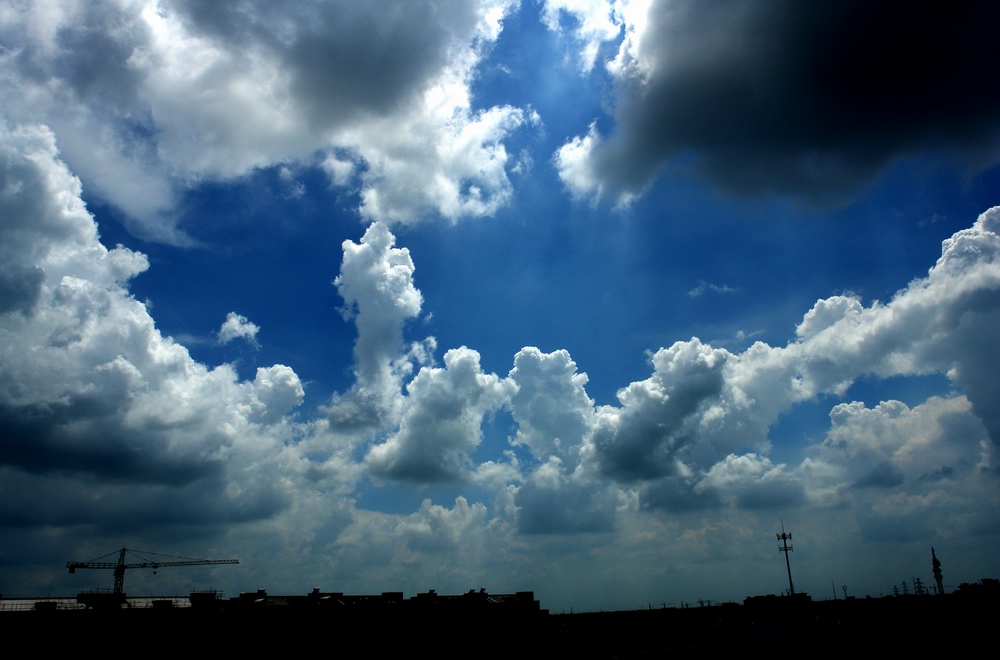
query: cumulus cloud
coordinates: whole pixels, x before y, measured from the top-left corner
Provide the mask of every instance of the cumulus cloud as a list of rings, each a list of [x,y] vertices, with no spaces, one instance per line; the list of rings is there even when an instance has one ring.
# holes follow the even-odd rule
[[[253,383],[241,382],[229,365],[210,368],[193,360],[185,348],[159,333],[145,306],[130,295],[127,282],[149,266],[145,256],[119,246],[109,251],[100,243],[96,225],[80,198],[80,183],[59,159],[52,133],[41,126],[1,127],[0,132],[0,242],[9,296],[0,320],[0,464],[5,489],[50,493],[33,505],[33,525],[76,523],[98,525],[108,531],[135,525],[221,523],[266,518],[290,505],[288,485],[275,477],[273,459],[297,433],[283,416],[297,406],[303,395],[297,376],[285,366],[261,369]],[[19,520],[18,498],[5,498],[0,520]],[[85,512],[72,501],[102,502]]]
[[[706,407],[720,396],[724,382],[724,368],[728,358],[726,351],[706,346],[696,339],[689,342],[678,342],[668,349],[662,349],[653,356],[654,373],[648,380],[633,383],[618,392],[621,407],[603,406],[598,410],[594,432],[589,440],[588,452],[604,475],[624,482],[684,474],[686,470],[681,459],[688,446],[700,440],[698,427],[709,412]]]
[[[969,401],[962,395],[946,398],[935,397],[912,409],[898,401],[883,401],[872,409],[858,402],[839,404],[830,413],[832,426],[823,443],[820,459],[845,471],[843,482],[853,488],[869,488],[892,489],[905,484],[909,488],[922,491],[938,488],[937,481],[951,479],[958,475],[970,475],[989,467],[992,452],[982,422],[972,415]]]
[[[1000,240],[997,233],[1000,208],[981,214],[974,226],[945,241],[938,264],[886,302],[865,306],[856,296],[840,295],[818,301],[798,325],[794,340],[778,348],[759,342],[739,354],[714,348],[693,337],[651,355],[652,375],[619,390],[619,405],[595,407],[585,391],[586,378],[564,350],[547,355],[530,347],[519,352],[509,378],[519,386],[509,405],[519,428],[511,443],[528,448],[537,464],[519,464],[526,476],[516,499],[526,529],[537,530],[542,519],[566,530],[575,528],[558,505],[564,491],[588,492],[597,483],[635,488],[644,508],[690,511],[727,506],[744,509],[803,506],[807,501],[828,506],[851,493],[893,490],[917,498],[930,487],[947,488],[960,474],[977,481],[988,478],[997,444],[994,385],[987,373],[997,350],[987,342],[1000,308]],[[834,425],[819,455],[798,465],[772,464],[770,431],[793,406],[823,396],[840,397],[861,377],[885,378],[945,373],[965,395],[932,400],[912,411],[900,402],[884,402],[871,412],[859,403],[837,405],[830,414]],[[848,455],[834,450],[840,446],[851,447]]]
[[[858,401],[834,406],[830,414],[832,425],[815,458],[804,464],[802,472],[807,475],[811,498],[826,506],[849,506],[863,531],[878,539],[897,538],[927,538],[943,532],[948,536],[975,536],[995,526],[989,509],[997,504],[995,477],[990,470],[995,449],[981,420],[974,415],[970,403],[963,395],[947,397],[933,397],[913,409],[898,401],[883,401],[871,409]]]
[[[335,185],[360,186],[363,214],[374,221],[413,222],[429,214],[455,219],[491,214],[509,198],[511,185],[504,141],[515,130],[538,120],[531,110],[507,106],[473,109],[470,88],[479,62],[498,37],[510,0],[425,0],[385,3],[314,3],[294,7],[250,0],[209,7],[184,0],[147,0],[124,2],[108,1],[51,5],[25,2],[8,8],[0,22],[2,114],[15,122],[43,121],[58,135],[63,157],[92,193],[126,211],[133,231],[149,239],[178,243],[190,241],[178,227],[174,207],[180,193],[205,178],[231,179],[261,168],[324,162]]]
[[[736,506],[742,509],[768,509],[780,507],[788,508],[802,502],[804,498],[803,487],[797,478],[788,474],[784,465],[773,465],[769,458],[752,453],[739,456],[731,455],[711,467],[698,489],[711,489],[719,493],[720,498],[727,499],[731,498]]]
[[[594,404],[585,391],[587,374],[577,372],[577,366],[566,350],[546,354],[533,347],[525,347],[515,355],[513,368],[507,377],[518,387],[509,404],[518,427],[516,435],[512,440],[513,444],[527,446],[535,459],[544,462],[556,458],[564,469],[573,472],[580,463],[584,440],[589,434],[594,422]]]
[[[566,477],[564,468],[558,458],[554,457],[534,471],[516,493],[515,502],[517,509],[517,528],[524,535],[550,535],[612,532],[616,527],[618,502],[614,490],[605,488],[603,484]]]
[[[218,332],[218,339],[220,343],[225,344],[236,339],[244,339],[253,346],[258,346],[256,336],[259,331],[259,326],[251,322],[245,317],[234,312],[230,312]]]
[[[561,10],[578,17],[577,38],[584,43],[582,58],[591,56],[596,38],[619,47],[605,67],[615,84],[614,127],[604,134],[595,128],[567,142],[555,156],[563,181],[575,195],[604,197],[626,203],[637,195],[671,162],[683,155],[702,175],[722,189],[739,194],[779,193],[820,201],[835,200],[872,181],[881,170],[897,159],[927,151],[952,151],[975,165],[996,161],[1000,121],[1000,94],[994,62],[1000,53],[990,30],[1000,16],[994,4],[982,3],[946,8],[926,4],[844,2],[831,6],[781,1],[756,6],[738,2],[703,3],[684,0],[637,0],[600,4],[549,2],[547,16]],[[609,15],[622,32],[596,32],[594,21],[607,21]]]
[[[403,380],[410,372],[413,363],[403,352],[403,327],[405,322],[418,316],[423,300],[413,281],[414,265],[407,248],[394,248],[395,238],[384,224],[376,222],[369,226],[359,243],[344,241],[341,270],[334,283],[344,301],[342,312],[345,320],[353,320],[358,334],[354,349],[356,383],[349,392],[339,396],[332,402],[329,411],[330,420],[336,427],[375,430],[394,420],[398,414]],[[415,354],[420,360],[422,352],[417,344]]]
[[[427,583],[463,590],[488,567],[521,576],[526,555],[537,566],[552,569],[585,541],[597,556],[659,557],[663,542],[704,549],[714,537],[740,542],[749,524],[730,521],[786,510],[825,521],[845,515],[860,532],[928,539],[937,534],[994,534],[997,499],[995,457],[1000,436],[994,331],[1000,318],[1000,207],[988,211],[942,244],[941,257],[928,271],[883,303],[847,294],[816,301],[783,347],[757,343],[738,353],[691,338],[650,353],[650,376],[622,386],[615,405],[596,405],[587,393],[588,378],[566,350],[520,349],[506,377],[484,372],[478,351],[465,347],[444,351],[443,365],[434,364],[435,339],[407,343],[407,324],[423,312],[413,259],[384,223],[372,223],[359,241],[346,241],[336,286],[356,330],[354,386],[331,400],[318,419],[298,419],[305,388],[294,370],[281,364],[257,368],[254,380],[241,380],[232,365],[207,366],[157,329],[148,308],[129,293],[129,281],[150,266],[145,256],[123,247],[105,248],[80,197],[80,182],[59,158],[53,133],[43,126],[3,126],[0,135],[0,520],[5,530],[86,528],[99,535],[175,526],[196,537],[226,529],[236,538],[267,537],[251,545],[262,558],[266,548],[305,565],[322,555],[333,573],[366,590],[361,569],[378,566],[389,588],[427,589]],[[380,513],[357,505],[362,476],[400,488],[468,482],[478,488],[444,506],[429,499],[410,512]],[[770,433],[783,414],[818,397],[831,401],[830,428],[795,461],[773,456]],[[886,399],[876,405],[843,399],[857,380],[919,376],[945,373],[955,391],[915,404]],[[477,455],[492,414],[508,414],[513,424],[504,458],[480,462]],[[253,338],[250,321],[231,314],[232,337]],[[709,510],[730,522],[700,522]]]
[[[396,396],[397,414],[380,420],[384,437],[368,448],[365,461],[372,475],[424,485],[472,478],[496,492],[498,509],[513,517],[524,534],[577,533],[614,530],[624,497],[637,496],[640,509],[682,512],[727,508],[742,510],[828,506],[858,498],[868,506],[873,493],[889,490],[915,497],[933,484],[946,489],[961,475],[986,480],[996,442],[993,388],[981,366],[995,351],[987,342],[1000,304],[998,209],[992,209],[944,243],[938,264],[887,301],[864,305],[856,295],[839,295],[820,300],[807,312],[785,347],[756,343],[738,354],[691,339],[651,353],[652,375],[620,389],[618,405],[597,406],[586,393],[587,378],[564,349],[548,353],[529,346],[518,352],[506,379],[481,372],[478,352],[464,347],[446,352],[444,369],[426,364],[412,380],[396,366],[410,360],[400,338],[400,324],[419,309],[409,256],[394,252],[392,234],[376,226],[361,244],[345,243],[345,267],[340,278],[346,300],[364,299],[347,284],[359,272],[371,299],[385,300],[372,322],[391,340],[375,343],[378,364],[396,388],[405,382],[405,393]],[[899,402],[885,402],[870,412],[861,404],[840,404],[831,411],[832,429],[825,443],[799,465],[772,462],[770,432],[783,415],[804,401],[843,396],[857,379],[916,376],[943,373],[967,394],[928,402],[910,412]],[[516,425],[507,462],[473,465],[471,457],[481,440],[486,414],[507,409]],[[917,425],[928,430],[933,415],[937,441],[918,441]],[[355,252],[375,247],[362,268],[354,270]],[[848,434],[853,438],[849,455],[834,450]],[[927,457],[918,469],[901,459],[905,456]],[[953,457],[944,447],[966,437]],[[859,432],[862,419],[872,420],[866,435]],[[861,439],[871,436],[872,450],[865,449]],[[359,322],[359,348],[365,326]]]
[[[446,482],[467,478],[472,466],[470,456],[481,440],[484,415],[506,403],[513,390],[512,384],[492,374],[485,374],[481,371],[478,352],[463,347],[449,351],[444,355],[445,368],[424,367],[407,386],[407,396],[398,432],[383,443],[372,447],[366,458],[370,471],[377,476],[422,483]]]

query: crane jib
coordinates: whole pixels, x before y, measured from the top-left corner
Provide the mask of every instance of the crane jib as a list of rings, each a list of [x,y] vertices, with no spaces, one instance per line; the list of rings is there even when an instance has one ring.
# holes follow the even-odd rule
[[[202,559],[187,559],[179,561],[172,561],[156,562],[146,561],[129,563],[125,561],[128,548],[122,548],[119,552],[118,562],[100,561],[75,562],[70,560],[66,565],[70,573],[75,573],[77,568],[96,569],[114,569],[114,594],[124,594],[124,573],[126,569],[145,568],[158,569],[164,567],[223,565],[239,564],[239,559],[224,559],[220,560]]]

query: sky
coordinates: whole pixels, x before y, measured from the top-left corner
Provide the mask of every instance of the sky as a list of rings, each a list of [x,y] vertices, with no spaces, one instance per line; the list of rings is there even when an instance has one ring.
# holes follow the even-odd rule
[[[931,547],[943,564],[945,589],[1000,574],[1000,384],[1000,67],[1000,6],[994,3],[605,0],[380,0],[376,1],[4,0],[0,2],[0,594],[15,596],[67,595],[112,583],[109,571],[65,571],[66,561],[88,561],[125,547],[183,557],[240,559],[239,565],[128,572],[129,595],[162,595],[204,588],[294,594],[319,589],[356,594],[530,590],[550,612],[589,611],[732,601],[789,589],[777,532],[791,531],[794,588],[818,598],[888,594],[917,578],[931,586]]]

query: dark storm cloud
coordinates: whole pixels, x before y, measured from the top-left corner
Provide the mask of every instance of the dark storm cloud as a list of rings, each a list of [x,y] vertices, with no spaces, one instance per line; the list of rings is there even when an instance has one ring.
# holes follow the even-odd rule
[[[129,61],[137,49],[148,48],[149,35],[144,26],[135,20],[125,9],[92,3],[88,8],[77,16],[72,27],[63,29],[59,34],[60,44],[59,54],[53,63],[53,68],[60,72],[78,98],[99,104],[107,111],[116,111],[128,116],[139,104],[137,99],[143,76]],[[29,45],[28,51],[35,55],[33,45]]]
[[[183,534],[213,533],[212,525],[266,519],[287,508],[290,502],[287,494],[268,484],[244,492],[240,498],[229,497],[225,491],[227,482],[222,479],[211,479],[184,484],[129,484],[103,480],[100,475],[94,480],[78,479],[76,475],[38,475],[0,467],[0,528],[26,529],[50,526],[88,527],[106,534],[119,534],[175,527]]]
[[[171,455],[161,443],[150,441],[149,432],[128,432],[118,426],[117,416],[122,410],[100,410],[104,404],[96,397],[77,397],[67,401],[21,406],[0,403],[0,465],[17,467],[32,473],[69,473],[125,482],[147,482],[180,485],[211,477],[221,478],[223,471],[222,462],[193,455],[181,456]]]
[[[903,473],[895,466],[887,462],[881,462],[870,469],[870,470],[855,481],[854,486],[864,488],[876,488],[889,489],[901,485],[905,480]]]
[[[615,501],[606,491],[583,485],[565,483],[558,487],[550,484],[531,481],[521,486],[514,499],[518,507],[517,528],[520,533],[528,535],[598,533],[609,532],[615,530]]]
[[[0,314],[14,311],[29,312],[35,305],[38,299],[40,287],[44,276],[41,270],[35,267],[21,267],[11,264],[1,264],[0,269]]]
[[[645,484],[640,492],[640,498],[641,506],[645,509],[660,509],[677,513],[697,511],[722,507],[723,502],[719,494],[715,489],[707,488],[695,490],[696,483],[694,479],[667,478]]]
[[[613,190],[627,194],[639,192],[672,156],[693,153],[699,170],[724,189],[742,194],[767,192],[790,193],[818,200],[847,192],[866,183],[894,159],[925,150],[953,150],[976,160],[995,158],[1000,126],[1000,45],[995,32],[1000,23],[1000,5],[993,3],[862,2],[812,3],[780,1],[766,3],[662,1],[651,6],[648,25],[634,54],[638,73],[622,78],[617,101],[615,131],[594,154],[593,172]]]

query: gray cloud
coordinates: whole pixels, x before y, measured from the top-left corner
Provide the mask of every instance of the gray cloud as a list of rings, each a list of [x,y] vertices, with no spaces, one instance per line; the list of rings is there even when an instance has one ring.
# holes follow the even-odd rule
[[[548,477],[531,480],[519,488],[515,500],[518,507],[517,526],[519,532],[528,535],[542,535],[608,533],[615,529],[616,521],[615,499],[612,494],[602,488],[578,483],[566,482],[556,485],[549,482]]]
[[[723,370],[727,359],[727,352],[692,342],[679,342],[668,349],[660,349],[653,358],[654,373],[648,380],[634,383],[619,392],[620,408],[605,406],[599,410],[592,439],[593,455],[605,476],[622,481],[643,480],[684,473],[679,460],[689,444],[698,443],[697,414],[721,393],[724,382]]]
[[[204,34],[234,50],[264,48],[270,58],[280,60],[291,77],[292,94],[303,103],[309,123],[324,129],[365,112],[388,116],[413,100],[446,65],[456,40],[474,34],[481,17],[481,5],[457,0],[391,0],[374,7],[361,3],[315,3],[280,6],[265,1],[247,0],[236,2],[210,3],[182,0],[173,4],[194,34]]]
[[[1000,75],[993,63],[1000,58],[1000,48],[993,34],[1000,12],[994,3],[980,2],[943,6],[932,3],[882,2],[802,3],[784,0],[762,4],[655,0],[645,16],[622,18],[627,38],[609,68],[615,78],[614,127],[607,136],[594,132],[567,144],[557,157],[564,180],[577,194],[601,194],[625,200],[640,193],[673,157],[688,154],[699,172],[721,188],[740,194],[779,193],[820,201],[834,200],[867,184],[895,159],[925,151],[952,150],[977,164],[996,161],[1000,122]]]

